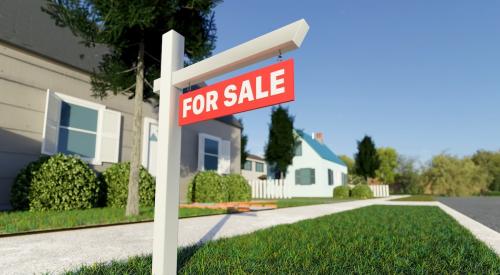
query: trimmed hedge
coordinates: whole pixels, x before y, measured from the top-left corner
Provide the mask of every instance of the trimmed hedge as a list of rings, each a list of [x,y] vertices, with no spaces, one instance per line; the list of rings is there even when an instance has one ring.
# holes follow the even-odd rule
[[[242,176],[238,174],[229,174],[231,175],[226,175],[222,177],[224,183],[227,187],[228,195],[228,201],[232,202],[239,201],[247,201],[251,200],[251,187],[248,183],[246,179]]]
[[[188,190],[188,201],[193,202],[223,202],[227,201],[227,187],[223,184],[222,180],[222,176],[213,171],[204,171],[196,174],[192,181],[189,183]]]
[[[341,199],[345,199],[349,198],[349,194],[350,190],[348,186],[338,186],[333,189],[333,198]]]
[[[357,185],[352,189],[351,190],[351,196],[355,198],[365,199],[372,198],[373,198],[373,193],[369,186],[367,185],[359,184],[361,185]]]
[[[105,198],[101,198],[106,202],[106,206],[117,207],[125,207],[127,202],[130,167],[130,162],[124,162],[122,163],[117,163],[112,165],[101,174],[102,187],[107,190]],[[141,166],[140,173],[139,190],[140,206],[154,206],[155,186],[155,179],[146,169]]]
[[[82,161],[79,157],[61,154],[56,154],[51,157],[42,163],[38,169],[32,174],[33,176],[29,190],[29,209],[32,211],[87,209],[96,206],[99,189],[99,185],[95,174],[86,163]]]
[[[41,156],[39,159],[30,163],[18,173],[11,188],[10,203],[14,210],[29,210],[29,204],[30,202],[29,197],[29,193],[33,177],[37,172],[40,168],[42,164],[46,162],[50,158],[47,156]]]
[[[187,200],[191,202],[217,202],[240,201],[247,201],[251,199],[251,188],[247,181],[241,175],[235,174],[222,176],[213,171],[204,171],[196,174],[189,184],[188,189]]]

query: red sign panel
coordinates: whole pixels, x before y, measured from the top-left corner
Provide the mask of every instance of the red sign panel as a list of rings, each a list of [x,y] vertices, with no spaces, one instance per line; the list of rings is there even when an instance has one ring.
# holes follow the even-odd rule
[[[179,125],[184,125],[228,115],[247,111],[294,100],[294,67],[293,58],[226,80],[181,95],[179,101]]]

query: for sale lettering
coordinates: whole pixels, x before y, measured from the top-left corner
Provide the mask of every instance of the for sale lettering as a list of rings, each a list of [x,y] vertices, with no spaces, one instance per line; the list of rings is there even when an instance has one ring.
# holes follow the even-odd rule
[[[293,59],[283,61],[260,69],[190,92],[181,95],[179,102],[179,125],[184,125],[227,115],[238,113],[294,100],[294,68]]]

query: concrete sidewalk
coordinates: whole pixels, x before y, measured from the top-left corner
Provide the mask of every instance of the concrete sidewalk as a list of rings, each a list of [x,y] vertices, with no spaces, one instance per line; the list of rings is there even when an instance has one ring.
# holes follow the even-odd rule
[[[86,229],[0,238],[0,274],[29,274],[46,272],[55,273],[93,263],[121,259],[126,259],[131,256],[152,253],[153,233],[153,223],[141,223],[135,224]],[[179,246],[186,246],[200,242],[249,233],[261,229],[281,224],[287,224],[380,203],[396,197],[386,198],[287,208],[265,211],[226,215],[221,215],[181,219],[179,223]]]

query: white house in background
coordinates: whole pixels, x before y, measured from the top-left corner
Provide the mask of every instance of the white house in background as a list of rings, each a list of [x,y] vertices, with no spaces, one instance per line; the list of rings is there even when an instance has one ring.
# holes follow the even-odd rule
[[[307,134],[303,131],[297,129],[295,132],[299,139],[299,144],[292,164],[288,169],[285,179],[285,184],[290,186],[291,197],[328,197],[332,196],[333,188],[342,185],[347,184],[347,166],[337,155],[324,144],[322,133]]]
[[[263,177],[261,176],[267,177],[268,170],[267,165],[265,159],[259,156],[251,154],[249,154],[241,170],[241,173],[243,177],[249,181],[252,181],[257,180]]]

